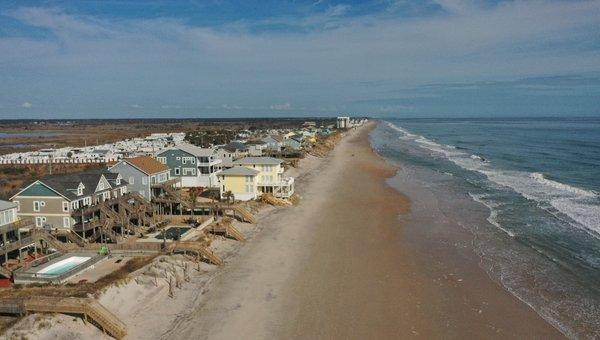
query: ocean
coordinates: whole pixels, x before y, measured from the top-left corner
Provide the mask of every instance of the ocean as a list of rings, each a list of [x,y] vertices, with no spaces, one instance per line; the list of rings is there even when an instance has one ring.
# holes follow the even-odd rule
[[[496,281],[570,338],[600,338],[600,118],[567,118],[383,119],[371,135],[372,145],[379,154],[400,167],[399,174],[389,182],[419,183],[435,194],[447,215],[473,234],[473,247],[483,269]]]

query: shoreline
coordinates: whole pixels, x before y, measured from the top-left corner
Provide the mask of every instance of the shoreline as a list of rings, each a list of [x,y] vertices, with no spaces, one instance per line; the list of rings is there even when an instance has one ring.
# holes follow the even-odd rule
[[[432,213],[429,220],[414,218],[435,207],[435,198],[398,191],[387,182],[399,172],[372,148],[369,137],[376,124],[372,124],[349,132],[324,159],[309,157],[296,172],[301,203],[293,208],[267,208],[259,212],[257,225],[240,224],[249,240],[244,244],[227,241],[216,241],[216,252],[225,256],[226,266],[218,268],[208,265],[170,299],[164,284],[149,289],[132,280],[123,287],[114,287],[103,293],[101,300],[129,325],[129,338],[200,338],[205,339],[258,338],[382,338],[414,337],[421,338],[473,337],[478,338],[563,338],[561,334],[530,308],[488,277],[478,263],[470,246],[468,233],[444,222],[443,217]],[[71,329],[61,326],[48,331],[46,339],[55,335],[72,337],[103,336],[98,330],[82,325]]]

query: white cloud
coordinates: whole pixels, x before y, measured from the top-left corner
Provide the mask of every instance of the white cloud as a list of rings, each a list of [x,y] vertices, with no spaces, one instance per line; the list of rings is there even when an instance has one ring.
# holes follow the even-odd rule
[[[26,102],[22,103],[21,107],[26,108],[30,108],[34,105],[33,104],[29,102]]]
[[[95,108],[98,112],[117,111],[122,107],[141,108],[130,104],[131,97],[148,106],[159,107],[154,101],[169,98],[186,108],[213,107],[224,110],[259,109],[288,110],[293,107],[288,103],[276,103],[282,98],[293,98],[295,107],[339,107],[357,100],[379,98],[399,89],[433,82],[438,83],[506,79],[540,75],[599,71],[600,67],[599,37],[592,33],[600,31],[600,1],[556,1],[548,0],[507,2],[496,6],[480,6],[477,0],[436,0],[450,15],[404,18],[373,15],[358,17],[346,16],[348,7],[334,6],[319,14],[293,20],[273,18],[260,22],[243,22],[219,28],[193,26],[173,19],[109,20],[68,14],[57,9],[25,8],[7,14],[24,24],[50,30],[53,39],[0,37],[0,64],[9,81],[0,82],[0,103],[32,90],[29,82],[34,74],[43,103],[54,101],[55,107],[64,108],[72,97],[79,108]],[[281,22],[311,29],[304,32],[257,32],[252,28],[270,22]],[[380,86],[364,87],[362,83],[383,81]],[[238,104],[219,104],[234,100]]]

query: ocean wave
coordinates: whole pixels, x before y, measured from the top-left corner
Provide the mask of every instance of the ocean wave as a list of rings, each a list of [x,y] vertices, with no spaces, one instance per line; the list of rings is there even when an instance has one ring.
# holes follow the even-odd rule
[[[509,230],[502,226],[498,220],[498,210],[496,209],[499,205],[490,201],[485,200],[486,196],[481,194],[475,194],[468,192],[469,196],[475,201],[487,207],[491,211],[487,219],[488,222],[507,234],[511,237],[515,237],[515,233]]]
[[[584,228],[595,236],[600,237],[600,196],[596,192],[576,187],[546,178],[542,173],[536,172],[531,173],[522,171],[505,170],[494,168],[491,163],[480,156],[471,154],[464,150],[440,144],[423,136],[413,134],[406,130],[391,123],[387,123],[391,128],[402,133],[404,138],[427,150],[438,154],[464,169],[484,174],[488,180],[498,185],[509,188],[518,193],[527,199],[537,202],[543,208],[551,207],[563,215],[563,220],[571,226]],[[496,225],[493,221],[489,222]]]

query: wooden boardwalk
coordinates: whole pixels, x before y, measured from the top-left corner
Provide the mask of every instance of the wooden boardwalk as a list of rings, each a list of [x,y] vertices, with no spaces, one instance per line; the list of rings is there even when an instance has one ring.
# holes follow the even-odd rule
[[[118,339],[124,338],[127,334],[126,325],[96,300],[91,298],[74,298],[70,297],[66,298],[58,297],[32,297],[23,299],[0,299],[0,313],[23,315],[32,312],[60,313],[81,315],[85,320],[93,323],[104,332]]]
[[[206,259],[211,263],[219,266],[224,264],[223,259],[217,255],[207,247],[203,245],[198,242],[188,241],[179,241],[170,244],[167,248],[168,253],[181,252],[188,252],[195,253],[200,256]]]

